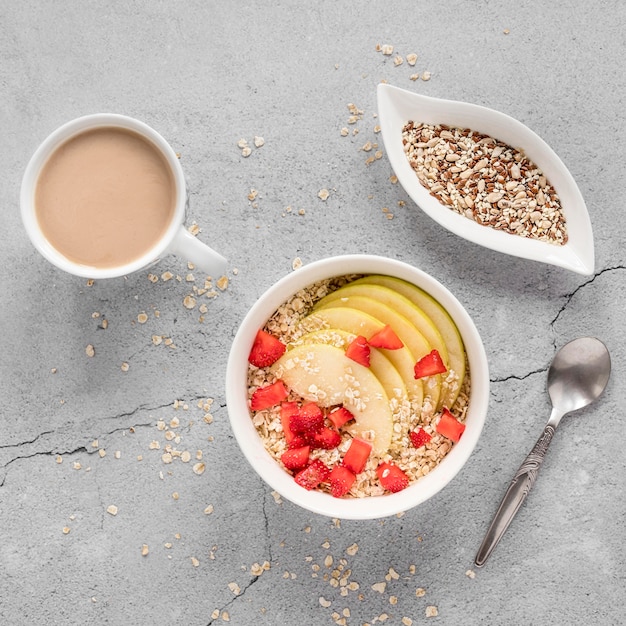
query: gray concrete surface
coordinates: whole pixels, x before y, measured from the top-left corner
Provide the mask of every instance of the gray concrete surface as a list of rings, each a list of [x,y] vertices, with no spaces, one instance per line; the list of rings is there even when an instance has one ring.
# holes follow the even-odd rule
[[[626,260],[623,181],[626,158],[623,60],[626,6],[617,0],[594,3],[526,1],[267,2],[65,1],[0,3],[1,262],[0,351],[0,624],[152,625],[265,624],[625,624],[625,577],[624,318]],[[265,288],[289,271],[296,256],[306,263],[332,254],[372,252],[404,260],[436,276],[466,305],[483,336],[490,364],[491,394],[487,424],[476,451],[460,475],[432,500],[400,517],[368,522],[335,522],[276,500],[244,460],[230,431],[224,397],[224,373],[230,342],[245,312]],[[425,94],[483,104],[514,116],[542,135],[570,168],[588,204],[595,235],[597,272],[590,277],[485,250],[440,229],[392,182],[386,155],[367,166],[363,144],[377,141],[375,87],[381,80]],[[228,287],[187,310],[182,301],[205,281],[176,259],[166,258],[151,272],[181,277],[151,283],[147,272],[91,285],[53,269],[30,246],[19,219],[19,184],[29,156],[48,133],[72,117],[99,111],[121,112],[142,119],[160,131],[180,153],[191,191],[190,219],[202,227],[200,237],[229,257]],[[545,372],[556,347],[583,333],[599,336],[611,349],[614,371],[607,392],[597,404],[561,424],[534,491],[484,569],[473,569],[473,557],[508,481],[540,433],[549,412]],[[376,44],[392,44],[399,55],[418,54],[414,69],[376,51]],[[191,461],[162,462],[166,444],[191,453]],[[266,143],[243,159],[237,141],[262,136]],[[356,125],[348,125],[350,102],[365,112]],[[199,450],[207,470],[193,472]],[[426,70],[433,74],[429,81],[409,77]],[[331,191],[325,203],[317,197],[321,188]],[[334,569],[347,579],[335,587]],[[155,345],[153,336],[172,340]]]

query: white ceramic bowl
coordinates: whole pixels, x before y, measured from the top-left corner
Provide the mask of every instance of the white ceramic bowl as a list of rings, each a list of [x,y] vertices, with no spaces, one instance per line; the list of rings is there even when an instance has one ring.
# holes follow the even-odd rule
[[[503,113],[478,105],[424,96],[385,84],[379,84],[377,94],[379,118],[385,149],[392,167],[399,181],[408,194],[422,210],[441,225],[459,236],[485,247],[515,256],[559,266],[584,275],[591,275],[594,271],[594,247],[591,223],[584,200],[570,172],[546,142],[522,123]],[[560,197],[569,239],[564,246],[509,234],[477,223],[445,207],[421,185],[405,154],[402,142],[402,128],[410,120],[430,124],[440,124],[471,129],[491,136],[523,151],[542,170]]]
[[[489,379],[487,358],[477,329],[466,311],[456,298],[439,282],[424,272],[405,263],[387,258],[365,255],[347,255],[323,259],[305,266],[284,277],[268,289],[254,304],[242,322],[234,339],[229,356],[226,375],[226,399],[230,421],[238,443],[247,459],[260,476],[277,492],[290,501],[316,513],[340,519],[369,519],[386,517],[409,509],[423,502],[438,492],[456,476],[472,453],[482,430],[488,407]],[[262,328],[278,307],[297,291],[325,278],[353,274],[383,274],[403,279],[423,289],[439,301],[456,323],[465,345],[471,374],[471,390],[465,430],[460,440],[436,468],[401,492],[376,497],[340,499],[319,491],[308,491],[297,484],[294,480],[267,451],[252,422],[248,401],[247,386],[248,357],[257,331]]]

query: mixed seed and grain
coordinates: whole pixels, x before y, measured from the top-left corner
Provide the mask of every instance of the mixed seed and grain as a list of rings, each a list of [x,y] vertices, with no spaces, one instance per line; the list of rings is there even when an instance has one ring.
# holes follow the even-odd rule
[[[521,151],[487,135],[465,128],[425,124],[408,121],[401,132],[405,153],[421,184],[442,204],[476,222],[507,233],[560,245],[566,244],[568,239],[566,224],[559,196],[540,168]]]
[[[451,450],[454,443],[436,431],[436,423],[440,414],[427,392],[419,404],[404,397],[399,393],[397,398],[389,398],[394,420],[392,441],[387,453],[381,458],[372,454],[347,495],[351,497],[360,497],[381,495],[385,493],[376,473],[377,466],[383,462],[392,462],[405,472],[411,483],[433,470]],[[320,299],[359,277],[345,276],[318,282],[298,292],[276,310],[263,329],[287,344],[296,345],[303,334],[324,328],[313,328],[302,323]],[[282,454],[288,449],[280,416],[280,404],[263,410],[253,412],[252,420],[269,453],[280,463]],[[341,444],[332,450],[317,449],[311,450],[311,460],[319,459],[328,467],[338,464],[349,447],[352,439],[349,434],[343,433]],[[256,390],[276,382],[276,377],[268,367],[260,368],[250,364],[248,370],[248,394],[251,398]],[[453,406],[448,407],[459,422],[464,422],[469,399],[470,374],[466,363],[466,373]],[[417,428],[423,428],[432,439],[417,449],[411,442],[409,434]],[[442,389],[444,394],[448,390],[458,389],[458,375],[450,369],[442,378]],[[345,348],[345,335],[336,337],[336,347]],[[302,402],[302,399],[291,394],[286,400]],[[324,491],[330,491],[327,484],[323,484],[318,487]],[[334,343],[329,329],[329,343]]]

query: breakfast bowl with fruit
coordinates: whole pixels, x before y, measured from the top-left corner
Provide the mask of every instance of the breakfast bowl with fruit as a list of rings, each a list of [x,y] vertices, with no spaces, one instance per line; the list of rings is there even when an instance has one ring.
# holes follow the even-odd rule
[[[347,255],[318,260],[284,277],[262,294],[243,319],[231,347],[226,374],[226,398],[230,422],[239,446],[254,469],[276,493],[310,511],[340,519],[381,518],[411,509],[437,493],[458,474],[476,446],[486,417],[489,391],[488,365],[482,341],[472,319],[451,292],[430,275],[404,262],[370,255]]]

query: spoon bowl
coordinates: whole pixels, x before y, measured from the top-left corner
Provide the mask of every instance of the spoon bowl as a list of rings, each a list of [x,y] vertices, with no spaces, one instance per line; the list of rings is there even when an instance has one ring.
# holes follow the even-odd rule
[[[542,463],[557,426],[564,415],[587,406],[601,395],[609,380],[611,368],[610,356],[607,347],[599,340],[592,337],[582,337],[568,343],[557,352],[549,369],[548,376],[548,391],[553,406],[551,415],[541,436],[518,470],[502,500],[475,558],[475,563],[479,568],[484,564],[504,534],[535,482]]]
[[[548,373],[548,392],[554,409],[564,415],[583,408],[599,397],[609,380],[611,366],[609,353],[605,345],[600,341],[591,337],[583,337],[570,342],[561,348],[555,356]]]
[[[444,227],[457,235],[482,246],[504,253],[565,268],[584,275],[591,275],[594,271],[594,248],[592,227],[584,200],[572,175],[558,156],[543,139],[519,121],[503,113],[478,105],[429,97],[385,84],[379,84],[377,92],[378,111],[385,149],[392,167],[399,181],[412,200],[428,215]],[[477,223],[441,204],[419,181],[405,154],[402,139],[402,128],[409,120],[429,124],[443,124],[453,127],[468,128],[488,135],[524,152],[544,173],[560,197],[568,235],[567,244],[559,245],[506,233]]]

